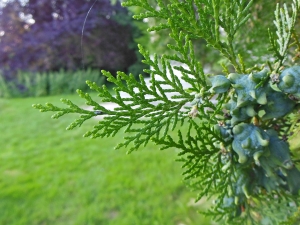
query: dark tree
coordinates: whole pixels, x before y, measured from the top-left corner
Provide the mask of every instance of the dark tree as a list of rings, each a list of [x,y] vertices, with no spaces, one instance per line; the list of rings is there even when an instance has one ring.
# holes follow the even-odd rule
[[[30,0],[24,5],[20,4],[18,0],[13,0],[1,9],[0,18],[0,29],[2,36],[0,36],[0,68],[2,72],[13,76],[17,70],[36,72],[37,71],[52,71],[60,69],[74,70],[79,68],[86,67],[98,68],[113,71],[122,70],[126,70],[131,66],[136,63],[138,59],[137,50],[134,43],[134,37],[139,35],[139,31],[132,21],[131,16],[127,9],[121,7],[119,1],[113,6],[109,0],[99,0],[93,5],[94,1],[84,0]]]

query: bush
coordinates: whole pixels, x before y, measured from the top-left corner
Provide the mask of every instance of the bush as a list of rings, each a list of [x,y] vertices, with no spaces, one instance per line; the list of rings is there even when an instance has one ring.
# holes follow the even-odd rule
[[[103,0],[95,2],[95,4],[88,0],[51,0],[27,1],[21,4],[19,0],[10,0],[0,8],[0,25],[3,35],[0,35],[1,40],[0,45],[0,65],[3,75],[12,78],[16,76],[18,70],[32,72],[39,72],[56,71],[62,68],[74,71],[82,68],[82,64],[92,68],[105,69],[110,71],[123,70],[135,64],[142,65],[138,60],[141,57],[135,44],[134,39],[142,35],[137,25],[133,22],[131,13],[125,8],[121,7],[119,0],[113,5],[110,0]]]
[[[51,95],[66,94],[73,94],[78,87],[86,91],[89,91],[89,89],[85,82],[87,79],[97,83],[99,85],[103,84],[105,79],[101,75],[99,70],[87,69],[89,70],[79,70],[74,72],[70,71],[60,70],[56,72],[44,73],[37,73],[19,72],[16,78],[12,80],[5,80],[3,76],[0,76],[0,97],[8,98],[21,97],[34,97]]]

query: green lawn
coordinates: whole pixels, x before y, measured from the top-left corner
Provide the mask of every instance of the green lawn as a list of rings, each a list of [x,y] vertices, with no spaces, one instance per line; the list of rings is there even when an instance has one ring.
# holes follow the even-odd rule
[[[159,151],[155,145],[150,144],[144,149],[126,156],[126,149],[117,151],[112,148],[122,139],[122,133],[114,138],[92,140],[81,136],[95,124],[95,120],[89,121],[79,129],[68,131],[64,130],[68,124],[73,121],[76,115],[70,115],[57,120],[50,119],[52,113],[41,113],[30,106],[34,103],[59,102],[60,97],[65,97],[72,100],[77,99],[80,105],[84,103],[75,94],[74,96],[59,96],[39,98],[13,99],[0,99],[0,125],[1,129],[0,142],[0,225],[51,225],[106,225],[110,224],[121,225],[165,225],[210,224],[208,219],[204,220],[197,212],[202,206],[189,204],[196,195],[186,188],[182,180],[180,164],[174,161],[176,156],[175,150]]]

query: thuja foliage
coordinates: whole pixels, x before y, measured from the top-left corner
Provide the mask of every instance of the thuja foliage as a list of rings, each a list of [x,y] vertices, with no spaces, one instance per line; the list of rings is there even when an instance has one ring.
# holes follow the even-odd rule
[[[78,90],[79,97],[86,99],[87,104],[93,107],[93,110],[84,109],[65,99],[61,100],[69,107],[61,108],[48,103],[44,106],[39,104],[32,106],[42,112],[51,111],[56,112],[52,118],[57,118],[70,113],[78,113],[82,115],[66,129],[72,129],[79,126],[85,121],[98,115],[104,115],[103,119],[98,121],[92,130],[87,132],[84,136],[93,138],[114,136],[117,132],[125,132],[124,140],[116,148],[127,147],[129,152],[140,149],[150,141],[155,142],[162,149],[175,148],[179,150],[178,158],[183,164],[185,178],[199,193],[197,200],[203,197],[213,200],[214,204],[211,209],[202,213],[212,216],[216,221],[245,224],[276,224],[286,220],[297,212],[300,183],[300,173],[297,167],[298,158],[291,151],[289,140],[292,135],[296,135],[299,129],[300,67],[296,64],[299,56],[300,45],[295,27],[300,5],[300,0],[294,0],[291,5],[276,6],[274,17],[275,32],[269,31],[269,49],[274,55],[259,65],[247,65],[236,47],[244,41],[236,38],[240,30],[251,16],[253,1],[239,0],[182,0],[156,1],[156,4],[150,4],[145,0],[129,0],[122,5],[142,7],[145,11],[134,17],[138,19],[153,17],[161,19],[162,23],[150,28],[149,31],[168,30],[175,44],[167,45],[175,54],[166,54],[159,58],[157,55],[151,56],[147,50],[139,46],[140,51],[144,58],[143,63],[151,67],[144,71],[150,74],[150,86],[141,75],[139,79],[119,71],[116,78],[106,71],[101,71],[114,86],[115,93],[111,93],[106,86],[99,87],[96,83],[87,81],[88,86],[97,92],[102,102],[113,102],[118,106],[112,110],[106,108],[88,94]],[[193,43],[194,39],[204,39],[209,47],[218,51],[222,57],[228,61],[228,65],[222,65],[223,71],[218,75],[205,73],[199,60],[195,55]],[[182,84],[182,80],[190,85],[186,89]],[[243,56],[249,50],[244,48]],[[257,57],[249,53],[249,57]]]

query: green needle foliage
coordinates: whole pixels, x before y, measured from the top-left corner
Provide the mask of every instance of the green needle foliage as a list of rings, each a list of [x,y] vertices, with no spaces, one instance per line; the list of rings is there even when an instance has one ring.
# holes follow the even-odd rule
[[[295,4],[292,4],[292,16],[289,16],[289,11],[286,4],[284,4],[284,8],[279,8],[278,4],[275,13],[275,19],[274,23],[276,27],[276,34],[277,38],[272,32],[269,32],[269,36],[271,45],[271,49],[274,54],[277,64],[275,70],[277,73],[279,69],[283,64],[287,56],[287,54],[293,30],[295,26],[297,16],[298,8],[299,10],[298,2],[295,2]]]
[[[198,200],[205,196],[214,200],[213,208],[203,213],[222,223],[235,224],[277,224],[295,215],[298,206],[300,183],[300,173],[296,164],[300,160],[293,156],[288,142],[291,135],[299,131],[300,67],[293,61],[297,56],[290,54],[291,50],[299,51],[298,35],[295,29],[296,19],[299,14],[300,0],[294,0],[290,6],[284,5],[275,9],[275,33],[269,30],[270,49],[274,57],[257,65],[247,65],[241,56],[251,49],[239,49],[243,42],[238,34],[251,16],[253,1],[239,0],[181,0],[156,0],[155,4],[146,0],[128,0],[123,5],[128,7],[137,6],[144,10],[135,19],[143,19],[151,17],[158,18],[161,23],[148,29],[156,32],[167,30],[173,41],[167,46],[174,53],[161,56],[152,55],[139,44],[140,51],[144,58],[143,63],[151,67],[144,72],[151,74],[149,85],[141,75],[138,80],[132,75],[118,72],[116,77],[106,71],[101,71],[110,83],[114,83],[114,93],[111,93],[105,85],[101,87],[87,80],[88,86],[97,92],[102,102],[114,103],[116,107],[111,111],[91,98],[89,94],[77,91],[80,97],[86,99],[86,104],[93,107],[93,110],[83,109],[66,99],[61,100],[68,108],[57,107],[48,103],[44,106],[40,104],[32,106],[42,112],[54,111],[53,119],[69,113],[78,113],[82,115],[66,129],[72,129],[81,125],[84,121],[102,114],[104,119],[99,120],[92,130],[87,132],[84,136],[93,138],[113,136],[119,132],[125,132],[124,141],[116,147],[128,147],[128,153],[137,150],[153,141],[162,149],[175,148],[179,150],[178,161],[182,162],[186,181],[199,192]],[[197,39],[204,39],[210,48],[216,49],[229,64],[223,64],[223,75],[206,74],[195,52],[195,47],[192,42]],[[189,84],[188,89],[182,85],[183,81]],[[247,57],[256,57],[251,54]]]

